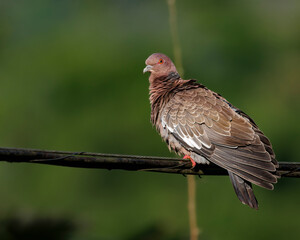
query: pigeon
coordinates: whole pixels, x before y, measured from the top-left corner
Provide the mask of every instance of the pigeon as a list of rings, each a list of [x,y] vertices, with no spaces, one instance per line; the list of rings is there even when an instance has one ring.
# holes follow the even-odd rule
[[[206,164],[213,163],[227,170],[233,187],[238,198],[242,203],[247,205],[254,209],[258,209],[258,203],[252,188],[252,184],[271,190],[273,190],[279,176],[276,172],[278,165],[271,143],[250,117],[244,112],[233,105],[219,94],[210,90],[202,84],[198,83],[194,79],[186,80],[182,79],[177,71],[175,66],[169,57],[161,53],[154,53],[146,59],[146,66],[142,73],[150,72],[149,81],[150,85],[149,90],[151,109],[151,122],[171,150],[191,161],[193,168],[198,164]]]

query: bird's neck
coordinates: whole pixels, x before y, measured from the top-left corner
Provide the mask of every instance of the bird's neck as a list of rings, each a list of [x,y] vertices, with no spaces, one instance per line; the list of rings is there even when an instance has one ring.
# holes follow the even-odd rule
[[[150,91],[151,114],[151,121],[154,126],[157,123],[159,116],[160,111],[175,93],[184,89],[187,84],[192,80],[182,80],[177,72],[172,72],[167,75],[162,76],[158,77],[154,76],[151,75],[149,79],[150,85],[149,89]]]

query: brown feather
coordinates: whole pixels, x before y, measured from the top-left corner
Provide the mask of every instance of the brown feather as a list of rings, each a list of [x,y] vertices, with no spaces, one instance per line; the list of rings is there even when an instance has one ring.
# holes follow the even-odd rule
[[[180,78],[173,63],[169,58],[162,54],[156,55],[147,58],[146,63],[151,65],[150,86],[151,120],[171,149],[180,154],[194,156],[194,160],[199,163],[205,163],[212,162],[228,170],[229,174],[231,180],[238,198],[245,204],[257,209],[258,205],[250,183],[269,189],[273,189],[273,184],[277,182],[276,169],[278,166],[272,146],[269,140],[259,129],[252,119],[242,111],[236,108],[220,95],[208,89],[194,80],[184,80]],[[158,60],[158,56],[166,61],[166,66],[155,65]]]

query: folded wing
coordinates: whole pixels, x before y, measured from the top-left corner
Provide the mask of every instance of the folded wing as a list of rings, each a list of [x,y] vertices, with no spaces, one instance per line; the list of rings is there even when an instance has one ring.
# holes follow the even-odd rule
[[[274,173],[278,165],[270,142],[266,136],[262,133],[251,119],[244,113],[230,105],[225,99],[204,87],[191,89],[178,92],[166,105],[163,110],[161,115],[162,125],[184,148],[194,154],[197,154],[218,165],[226,169],[230,172],[247,181],[268,189],[273,189],[273,183],[277,183],[277,177]],[[234,175],[231,179],[237,179]]]

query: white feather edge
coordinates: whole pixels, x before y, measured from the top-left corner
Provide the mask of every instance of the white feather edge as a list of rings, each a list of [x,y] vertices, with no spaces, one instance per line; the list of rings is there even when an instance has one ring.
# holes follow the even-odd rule
[[[163,118],[160,120],[162,120],[162,124],[163,128],[167,128],[171,133],[177,133],[182,139],[186,144],[193,148],[195,148],[199,150],[200,150],[203,144],[206,148],[211,148],[211,145],[208,145],[200,140],[199,138],[199,142],[200,141],[202,145],[200,145],[200,146],[195,142],[193,138],[185,136],[184,136],[178,132],[175,128],[171,128],[171,127],[167,125]]]

